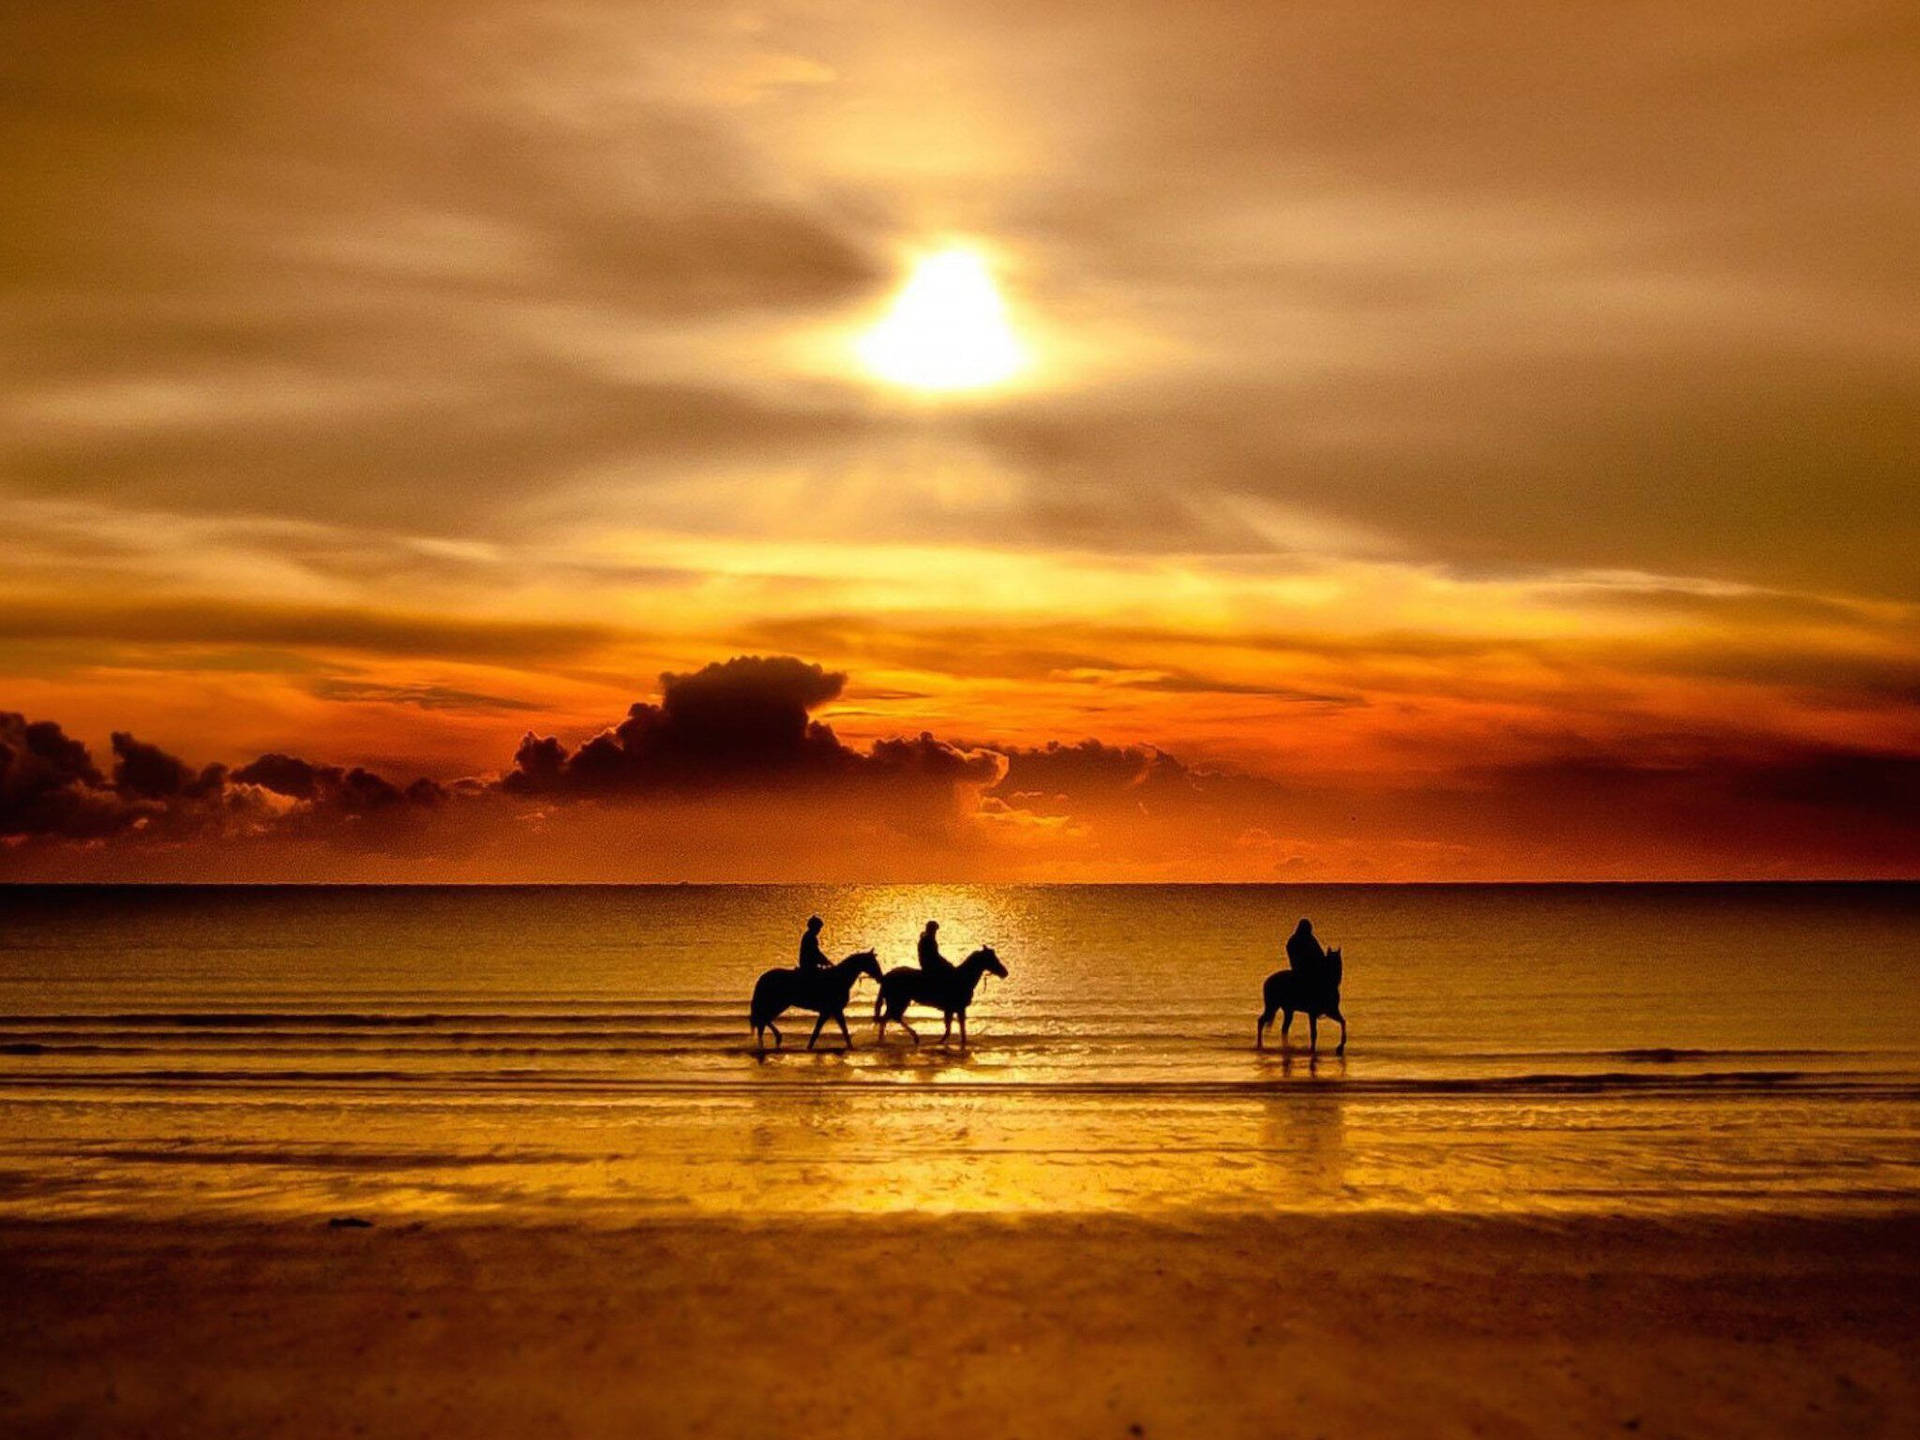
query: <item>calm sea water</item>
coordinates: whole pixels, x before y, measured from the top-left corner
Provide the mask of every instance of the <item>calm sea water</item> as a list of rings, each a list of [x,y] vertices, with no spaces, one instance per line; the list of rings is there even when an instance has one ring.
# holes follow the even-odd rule
[[[485,1216],[618,1221],[653,1214],[1000,1210],[1614,1212],[1902,1208],[1920,1201],[1920,886],[1602,887],[865,887],[0,890],[0,1215]],[[920,922],[937,916],[949,956],[992,943],[1011,975],[982,983],[966,1051],[899,1035],[873,1043],[871,981],[856,990],[853,1053],[805,1053],[808,1020],[793,1014],[785,1053],[756,1057],[744,1014],[755,975],[792,957],[804,918],[819,912],[832,954],[873,946],[885,965],[910,963]],[[1291,1054],[1252,1048],[1261,982],[1301,914],[1346,955],[1347,1056],[1306,1056],[1303,1020]]]

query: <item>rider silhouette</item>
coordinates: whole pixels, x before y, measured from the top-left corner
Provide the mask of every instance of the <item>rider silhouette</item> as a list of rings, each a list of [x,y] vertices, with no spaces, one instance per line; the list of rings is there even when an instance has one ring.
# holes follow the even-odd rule
[[[1310,920],[1303,917],[1285,945],[1289,968],[1298,973],[1308,984],[1320,984],[1324,977],[1326,953],[1314,935]]]
[[[952,975],[955,968],[941,953],[938,947],[937,933],[939,926],[937,921],[928,920],[918,940],[918,964],[923,972],[935,975]]]
[[[810,918],[799,946],[798,969],[803,972],[829,969],[831,963],[823,951],[818,938],[823,925],[822,919],[817,915]]]

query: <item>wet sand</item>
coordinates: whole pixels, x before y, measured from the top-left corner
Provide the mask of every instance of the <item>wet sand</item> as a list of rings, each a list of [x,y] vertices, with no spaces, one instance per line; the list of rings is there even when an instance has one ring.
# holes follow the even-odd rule
[[[10,1436],[809,1435],[1147,1436],[1912,1434],[1920,1417],[1920,1219],[1482,1220],[1345,1216],[1205,1219],[1186,1223],[1045,1216],[834,1219],[755,1224],[679,1220],[619,1229],[421,1224],[168,1225],[98,1222],[0,1225],[0,1430]]]

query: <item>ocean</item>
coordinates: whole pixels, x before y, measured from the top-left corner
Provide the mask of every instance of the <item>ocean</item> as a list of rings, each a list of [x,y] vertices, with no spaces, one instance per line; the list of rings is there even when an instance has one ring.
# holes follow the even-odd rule
[[[0,891],[0,1214],[8,1217],[496,1219],[618,1224],[654,1216],[1117,1211],[1135,1214],[1379,1211],[1509,1214],[1896,1211],[1920,1199],[1920,885],[557,887],[22,887]],[[830,1029],[806,1052],[811,1016],[788,1015],[784,1050],[755,1054],[746,1002],[759,972],[791,963],[807,915],[820,913],[830,954],[875,948],[884,967],[910,963],[921,922],[937,917],[949,958],[992,944],[1010,975],[981,982],[966,1047],[939,1044],[939,1018],[915,1012],[920,1046],[895,1029],[875,1044],[870,980],[855,989],[850,1054]],[[1289,1050],[1253,1048],[1261,985],[1299,917],[1344,951],[1348,1053],[1329,1023],[1312,1058],[1302,1017]]]

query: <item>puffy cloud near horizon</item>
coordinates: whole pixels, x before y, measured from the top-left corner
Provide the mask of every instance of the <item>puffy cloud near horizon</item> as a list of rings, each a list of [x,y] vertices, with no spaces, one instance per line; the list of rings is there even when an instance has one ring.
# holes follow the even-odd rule
[[[809,719],[811,711],[841,696],[847,676],[789,657],[745,656],[710,665],[690,675],[663,674],[660,704],[636,703],[622,722],[570,751],[555,738],[526,735],[500,785],[510,794],[560,794],[594,798],[633,793],[863,782],[985,786],[1000,779],[1001,763],[991,752],[960,750],[923,733],[916,739],[883,739],[863,753],[842,743],[828,725]]]
[[[99,769],[84,743],[66,735],[57,721],[30,721],[16,712],[0,712],[0,841],[23,853],[23,842],[96,848],[109,840],[137,849],[154,844],[216,854],[224,843],[263,838],[300,838],[347,845],[361,845],[377,832],[377,823],[437,806],[447,798],[447,788],[423,778],[402,789],[366,769],[313,764],[295,757],[271,753],[235,770],[217,762],[199,768],[122,730],[112,734],[113,769],[110,778]],[[419,837],[378,830],[379,844],[402,844]]]
[[[662,677],[658,701],[636,703],[622,722],[576,744],[529,734],[499,778],[401,784],[371,771],[271,751],[242,766],[194,765],[119,730],[110,775],[59,724],[0,713],[0,878],[600,880],[749,879],[1318,879],[1677,878],[1914,875],[1920,855],[1920,751],[1756,740],[1710,729],[1611,739],[1540,735],[1530,756],[1439,764],[1413,779],[1270,775],[1183,760],[1152,745],[1090,739],[1034,745],[947,741],[926,732],[853,746],[812,715],[847,692],[847,676],[788,656],[745,656]]]

